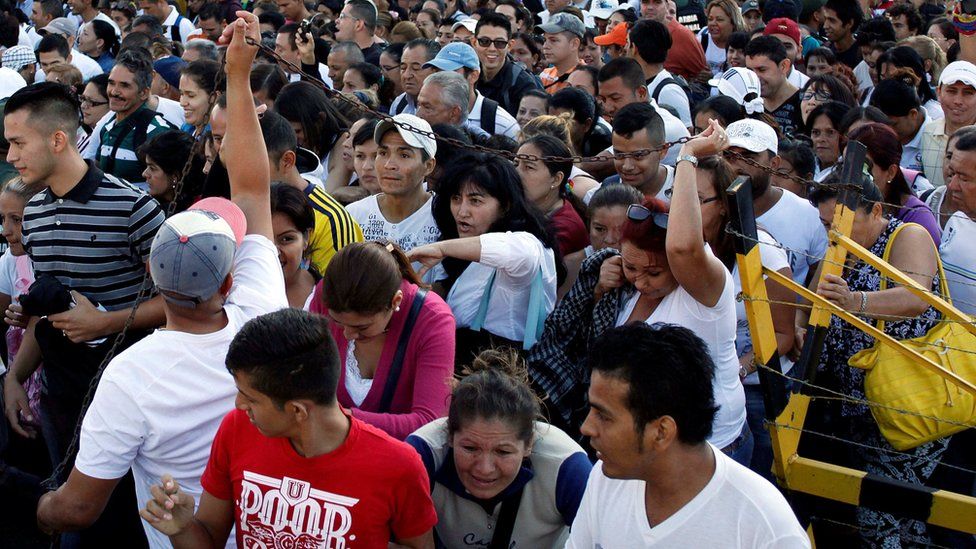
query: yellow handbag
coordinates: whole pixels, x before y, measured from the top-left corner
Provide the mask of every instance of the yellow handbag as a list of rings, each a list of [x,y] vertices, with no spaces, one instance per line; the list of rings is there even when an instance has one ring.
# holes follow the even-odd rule
[[[976,425],[976,398],[952,382],[915,363],[886,344],[876,342],[874,346],[857,353],[849,359],[849,365],[866,370],[864,385],[867,400],[884,406],[871,406],[871,411],[883,436],[897,450],[904,451],[956,433]],[[967,351],[976,351],[976,337],[958,323],[948,321],[944,318],[923,336],[900,342],[935,363],[969,381],[976,381],[976,354]],[[937,255],[940,290],[944,300],[951,303],[948,287],[941,259]],[[886,246],[883,259],[887,262],[895,238],[906,223],[894,230]],[[882,277],[880,291],[887,289],[886,277]],[[885,320],[878,320],[878,330],[884,330]]]

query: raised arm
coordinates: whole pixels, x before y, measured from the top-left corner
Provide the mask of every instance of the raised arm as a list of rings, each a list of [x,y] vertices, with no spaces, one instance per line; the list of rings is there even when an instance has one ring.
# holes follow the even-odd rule
[[[676,168],[668,221],[666,244],[667,257],[672,273],[679,284],[700,303],[707,307],[715,306],[723,291],[728,273],[721,261],[706,250],[703,234],[701,208],[697,193],[696,168],[690,161],[679,161]],[[717,154],[724,148],[727,141],[724,130],[712,119],[709,127],[699,136],[683,145],[680,156],[690,155],[699,158]]]
[[[231,198],[243,211],[247,220],[247,233],[266,236],[269,240],[273,239],[270,208],[270,171],[266,149],[252,97],[249,78],[251,66],[255,58],[257,47],[247,43],[246,39],[250,37],[256,44],[261,41],[258,17],[246,11],[237,11],[237,21],[226,27],[220,39],[220,44],[227,44],[225,69],[227,76],[227,128],[223,143],[222,153],[226,163],[231,190]]]

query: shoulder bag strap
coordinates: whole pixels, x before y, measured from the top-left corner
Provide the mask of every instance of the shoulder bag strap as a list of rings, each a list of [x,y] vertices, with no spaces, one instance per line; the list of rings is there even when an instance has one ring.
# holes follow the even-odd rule
[[[391,403],[398,384],[406,351],[414,325],[424,303],[428,290],[419,287],[412,303],[399,338],[396,349],[384,387],[378,413],[389,413]]]
[[[490,543],[487,549],[509,549],[516,519],[523,493],[524,487],[511,494],[502,502],[498,520]]]
[[[937,274],[939,278],[940,291],[944,300],[950,304],[952,303],[942,261],[937,249],[936,251],[937,267]],[[904,223],[893,231],[886,245],[882,258],[884,262],[889,263],[889,258],[895,239],[902,229],[909,225],[915,225],[925,228],[915,223]],[[881,275],[879,291],[883,291],[887,289],[887,277]],[[883,332],[885,325],[885,320],[879,320],[876,327]]]
[[[496,121],[499,104],[495,101],[484,96],[481,111],[481,119],[480,124],[482,129],[491,135],[495,134]]]
[[[664,87],[670,84],[675,84],[680,86],[676,80],[672,77],[667,78],[662,80],[655,88],[652,93],[652,98],[657,102],[660,93]]]

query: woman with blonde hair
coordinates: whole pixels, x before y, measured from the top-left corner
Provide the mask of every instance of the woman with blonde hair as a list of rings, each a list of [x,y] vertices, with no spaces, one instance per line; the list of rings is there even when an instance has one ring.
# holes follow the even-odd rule
[[[937,83],[941,74],[947,63],[946,53],[932,37],[921,35],[916,35],[904,39],[899,42],[899,45],[909,46],[917,52],[923,60],[925,71],[929,75],[929,83]]]
[[[739,5],[735,0],[712,0],[707,5],[705,11],[708,23],[698,34],[702,44],[708,66],[714,76],[722,74],[726,60],[726,52],[731,35],[735,32],[746,30]]]
[[[522,144],[534,137],[541,135],[549,135],[564,143],[574,155],[578,152],[572,143],[572,132],[573,122],[572,113],[567,112],[559,115],[541,115],[532,119],[522,126],[519,136],[519,143]],[[569,174],[568,183],[572,193],[579,200],[583,201],[587,194],[599,187],[600,183],[589,174],[574,164]]]
[[[395,24],[389,34],[389,40],[391,44],[404,43],[404,44],[418,38],[423,38],[426,36],[415,23],[408,21],[402,21]]]

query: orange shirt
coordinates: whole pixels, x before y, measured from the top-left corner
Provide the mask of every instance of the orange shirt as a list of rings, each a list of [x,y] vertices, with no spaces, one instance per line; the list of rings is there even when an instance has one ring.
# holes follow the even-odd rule
[[[551,95],[569,86],[568,79],[569,75],[576,70],[576,67],[564,74],[559,75],[555,66],[543,70],[540,75],[540,79],[542,82],[545,92]]]

